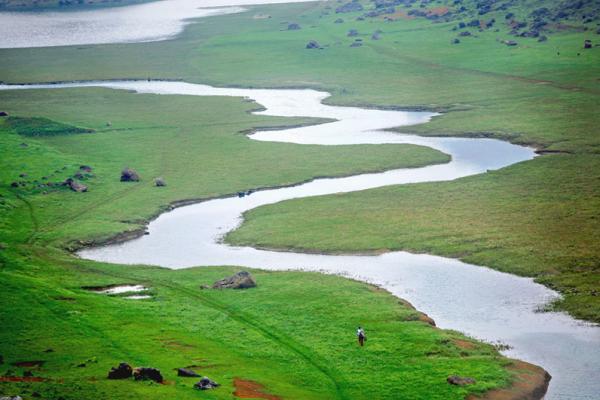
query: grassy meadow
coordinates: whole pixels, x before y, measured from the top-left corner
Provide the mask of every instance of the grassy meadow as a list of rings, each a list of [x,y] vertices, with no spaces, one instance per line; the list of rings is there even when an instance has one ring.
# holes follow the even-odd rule
[[[79,260],[68,250],[142,228],[145,222],[176,201],[206,199],[254,188],[293,184],[319,176],[336,176],[445,162],[448,156],[420,146],[308,146],[250,141],[241,133],[257,127],[319,123],[315,119],[266,117],[249,114],[259,105],[235,98],[143,95],[105,89],[81,89],[0,91],[0,109],[12,117],[0,119],[0,325],[0,376],[20,376],[28,370],[45,381],[0,382],[1,393],[47,398],[232,398],[234,377],[257,381],[265,386],[265,392],[285,398],[337,398],[460,399],[511,384],[510,362],[491,347],[457,333],[431,328],[414,310],[381,290],[342,278],[297,272],[273,273],[254,271],[260,287],[245,291],[212,291],[199,288],[237,270],[231,267],[167,270],[154,267],[113,265]],[[0,50],[0,81],[10,83],[132,78],[175,79],[224,86],[267,87],[309,87],[331,91],[330,104],[429,109],[445,112],[430,123],[401,130],[426,135],[488,136],[536,146],[544,155],[499,171],[445,183],[410,185],[292,201],[256,209],[246,215],[246,223],[227,238],[232,242],[272,247],[341,252],[405,249],[449,256],[538,279],[566,295],[557,306],[581,318],[600,322],[599,277],[599,145],[600,47],[583,50],[583,39],[600,40],[592,30],[566,29],[548,33],[548,42],[518,37],[516,47],[499,42],[512,37],[499,11],[495,29],[476,30],[455,45],[457,20],[433,22],[400,12],[393,21],[380,17],[355,20],[365,12],[336,14],[337,1],[252,7],[246,13],[201,19],[176,38],[159,42]],[[122,361],[160,368],[167,380],[166,385],[105,380],[108,369]],[[138,301],[88,292],[81,287],[136,282],[150,287],[151,299]],[[192,366],[224,386],[202,394],[191,388],[194,381],[176,377],[173,368]],[[78,194],[55,184],[79,173],[81,164],[93,169],[80,179],[89,191]],[[445,382],[450,374],[475,377],[477,384],[458,388]],[[353,331],[359,323],[366,326],[369,339],[364,349],[357,348]],[[127,166],[139,171],[141,182],[119,182],[120,171]],[[362,46],[350,47],[349,29],[357,29]],[[44,360],[40,368],[18,367],[14,362]],[[304,49],[309,39],[318,41],[322,49]],[[156,177],[164,177],[167,187],[154,187]],[[300,24],[300,30],[286,30],[291,22]],[[380,29],[380,40],[370,39]]]

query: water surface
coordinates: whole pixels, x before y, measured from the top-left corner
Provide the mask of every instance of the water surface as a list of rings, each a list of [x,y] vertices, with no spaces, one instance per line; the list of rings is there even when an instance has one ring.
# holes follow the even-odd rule
[[[165,40],[178,35],[191,20],[197,18],[246,11],[241,5],[250,4],[271,4],[288,2],[284,0],[167,0],[143,4],[119,7],[79,10],[11,12],[0,12],[0,48],[48,47],[54,46],[136,42],[143,42]],[[294,0],[295,3],[308,0]]]

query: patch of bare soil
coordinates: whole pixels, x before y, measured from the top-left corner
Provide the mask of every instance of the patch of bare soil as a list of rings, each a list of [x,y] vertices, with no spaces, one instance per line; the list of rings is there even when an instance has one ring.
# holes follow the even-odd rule
[[[458,347],[462,349],[473,349],[476,347],[475,344],[472,343],[468,341],[459,339],[452,339],[452,342]]]
[[[235,390],[233,395],[239,398],[261,399],[272,400],[281,400],[282,398],[273,394],[269,394],[264,392],[264,386],[257,382],[249,380],[245,380],[240,378],[234,378],[234,384]]]
[[[21,361],[12,363],[13,366],[27,368],[37,368],[42,366],[45,362],[46,361],[40,360],[36,360],[32,361]]]
[[[43,382],[47,380],[46,378],[38,377],[25,377],[5,376],[0,376],[0,382]]]
[[[480,397],[472,395],[468,396],[465,400],[540,400],[544,398],[551,378],[547,371],[538,366],[517,360],[513,360],[512,364],[506,368],[514,374],[514,379],[512,385],[507,388],[492,390],[487,392]]]

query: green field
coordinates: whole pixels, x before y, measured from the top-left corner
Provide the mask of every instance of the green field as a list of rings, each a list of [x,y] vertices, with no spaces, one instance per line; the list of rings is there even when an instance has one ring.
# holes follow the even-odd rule
[[[414,311],[385,292],[343,278],[304,273],[255,273],[260,287],[245,291],[200,290],[200,286],[232,273],[236,268],[198,268],[176,271],[140,266],[124,266],[82,261],[68,251],[125,232],[135,232],[172,202],[218,197],[246,189],[294,184],[319,176],[337,176],[448,161],[447,155],[419,146],[307,146],[249,141],[242,133],[256,127],[319,123],[306,118],[276,118],[249,114],[259,105],[234,98],[142,95],[105,89],[0,91],[0,109],[12,116],[0,120],[0,279],[3,289],[0,311],[1,376],[21,376],[26,368],[11,365],[17,361],[46,361],[33,375],[50,379],[43,382],[0,382],[3,393],[46,398],[198,398],[191,381],[176,377],[173,368],[193,365],[224,387],[201,395],[207,398],[231,398],[234,377],[259,381],[267,392],[287,398],[463,398],[468,394],[509,385],[513,377],[505,367],[511,363],[488,345],[478,343],[453,332],[433,329]],[[401,130],[427,135],[489,136],[535,146],[549,154],[496,172],[445,183],[412,185],[286,202],[251,211],[244,226],[229,236],[229,241],[271,247],[342,252],[404,249],[450,256],[538,279],[566,295],[556,306],[582,318],[600,322],[599,277],[599,145],[600,48],[583,49],[583,40],[600,36],[578,27],[548,32],[548,42],[517,37],[518,46],[508,47],[497,40],[513,39],[499,11],[495,29],[477,30],[454,46],[458,16],[449,21],[413,18],[354,20],[363,12],[335,15],[332,2],[253,7],[247,13],[203,19],[187,27],[180,37],[164,42],[0,50],[0,81],[16,83],[129,78],[179,79],[224,86],[277,87],[309,87],[331,91],[330,104],[429,109],[445,112],[430,123]],[[161,368],[167,380],[167,385],[108,381],[105,373],[121,361]],[[151,288],[152,300],[134,301],[87,292],[82,287],[117,283],[143,283]],[[79,173],[81,164],[93,169],[79,179],[89,190],[80,194],[55,184]],[[357,348],[353,334],[357,324],[366,325],[370,337],[366,349]],[[126,166],[136,169],[143,179],[137,183],[119,183],[120,171]],[[476,378],[476,384],[458,388],[445,382],[452,373]],[[347,30],[357,29],[363,45],[351,48]],[[308,40],[318,40],[323,50],[304,49]],[[167,187],[154,187],[156,177],[164,177]],[[286,31],[289,22],[297,22],[303,29]],[[375,30],[382,30],[379,41],[370,39]],[[533,9],[518,9],[523,16]]]

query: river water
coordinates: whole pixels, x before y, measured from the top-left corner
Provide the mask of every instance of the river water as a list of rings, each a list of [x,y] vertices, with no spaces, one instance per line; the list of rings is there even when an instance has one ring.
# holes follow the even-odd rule
[[[287,0],[168,0],[123,7],[112,7],[96,9],[59,11],[0,12],[0,48],[16,48],[115,43],[144,42],[170,39],[179,34],[192,19],[203,17],[240,12],[245,10],[241,5],[252,4],[272,4],[290,2]],[[294,0],[294,2],[302,2],[311,0]]]
[[[259,131],[250,137],[255,140],[330,145],[373,143],[412,143],[434,148],[453,156],[450,163],[414,169],[402,169],[335,179],[320,179],[294,187],[259,191],[242,198],[234,197],[208,201],[176,209],[160,216],[148,226],[149,235],[122,244],[83,250],[79,255],[84,258],[126,264],[148,264],[174,268],[182,268],[200,265],[234,265],[274,270],[308,270],[343,275],[382,286],[395,295],[406,299],[435,319],[439,327],[459,330],[479,339],[511,345],[503,354],[541,365],[553,376],[546,399],[598,399],[600,391],[600,328],[574,319],[563,313],[539,313],[538,309],[559,295],[528,279],[442,257],[404,252],[393,252],[377,256],[351,255],[324,255],[267,251],[244,247],[230,247],[219,242],[223,235],[241,224],[241,213],[256,207],[288,199],[361,190],[395,184],[450,180],[481,173],[532,159],[535,155],[532,149],[490,139],[430,138],[386,132],[386,128],[427,122],[435,113],[390,111],[328,106],[321,103],[329,94],[312,90],[274,90],[221,88],[177,82],[124,81],[120,82],[92,82],[55,85],[0,86],[0,90],[29,89],[53,89],[88,86],[96,86],[167,95],[236,96],[254,99],[267,109],[261,113],[269,115],[333,118],[336,122],[306,127],[274,131]],[[65,12],[0,13],[0,47],[28,47],[164,40],[179,34],[191,18],[244,11],[240,5],[248,3],[278,3],[287,0],[172,0],[127,7]],[[225,7],[218,10],[198,7]]]
[[[221,243],[222,235],[240,225],[242,213],[259,206],[295,198],[361,190],[395,184],[451,180],[500,168],[535,157],[533,149],[491,139],[424,137],[389,132],[384,129],[426,122],[436,114],[427,112],[388,111],[323,105],[327,93],[311,90],[277,90],[220,88],[180,82],[148,81],[122,81],[40,85],[0,85],[0,89],[52,89],[93,86],[167,95],[236,96],[253,99],[265,107],[259,114],[332,118],[335,122],[291,129],[260,131],[249,137],[256,140],[328,145],[373,143],[411,143],[435,148],[452,156],[451,162],[427,167],[391,170],[386,172],[318,180],[292,187],[258,191],[248,196],[211,200],[173,210],[163,214],[149,224],[148,235],[120,244],[82,250],[79,254],[83,258],[113,263],[157,265],[174,269],[202,265],[233,265],[274,270],[308,270],[341,275],[380,285],[398,297],[405,298],[434,319],[440,327],[455,329],[489,342],[507,344],[513,347],[504,354],[543,366],[553,377],[547,399],[594,399],[600,391],[600,328],[574,320],[566,314],[537,312],[544,305],[559,295],[531,280],[446,258],[429,255],[394,252],[376,256],[360,255],[325,255],[257,250],[249,247],[233,247]]]

